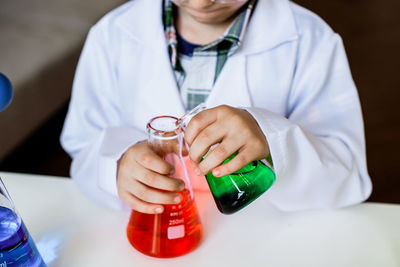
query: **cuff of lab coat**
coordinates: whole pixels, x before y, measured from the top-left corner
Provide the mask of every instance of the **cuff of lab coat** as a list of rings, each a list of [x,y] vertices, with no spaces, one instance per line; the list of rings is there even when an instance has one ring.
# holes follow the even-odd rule
[[[289,128],[295,126],[295,125],[283,116],[277,114],[270,111],[264,109],[251,107],[246,109],[253,117],[259,125],[267,140],[273,164],[273,167],[276,174],[283,174],[286,168],[285,164],[286,160],[285,158],[286,152],[285,154],[287,143],[286,145],[284,141],[285,139],[283,135]]]
[[[118,197],[117,182],[117,163],[120,158],[127,149],[131,146],[139,141],[146,139],[146,134],[133,128],[125,127],[113,127],[109,128],[105,131],[103,141],[100,148],[100,153],[99,168],[98,187],[103,191],[114,196]]]

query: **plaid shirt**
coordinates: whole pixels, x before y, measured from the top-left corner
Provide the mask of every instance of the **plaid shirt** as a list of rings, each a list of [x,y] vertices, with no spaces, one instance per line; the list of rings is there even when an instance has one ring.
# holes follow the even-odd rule
[[[187,110],[191,109],[207,99],[228,57],[235,53],[242,42],[244,34],[255,4],[257,0],[250,0],[245,8],[237,17],[228,28],[223,35],[216,40],[208,44],[195,48],[191,57],[178,54],[178,47],[177,34],[174,25],[174,14],[176,14],[176,7],[171,0],[164,0],[163,20],[168,49],[172,67],[174,71],[178,87],[180,91],[183,102]]]

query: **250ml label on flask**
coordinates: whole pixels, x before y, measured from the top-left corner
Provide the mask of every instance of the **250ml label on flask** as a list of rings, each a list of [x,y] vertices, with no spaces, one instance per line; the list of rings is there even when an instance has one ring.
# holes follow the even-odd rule
[[[176,226],[168,227],[168,239],[175,239],[184,237],[185,233],[184,225],[180,225]]]

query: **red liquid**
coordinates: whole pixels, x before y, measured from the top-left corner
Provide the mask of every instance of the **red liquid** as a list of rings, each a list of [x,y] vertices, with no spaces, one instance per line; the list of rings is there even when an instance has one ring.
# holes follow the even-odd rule
[[[164,205],[164,212],[160,214],[148,214],[132,211],[129,223],[127,229],[127,237],[131,244],[138,250],[146,255],[163,258],[180,256],[193,250],[200,242],[202,235],[202,226],[200,222],[196,207],[190,197],[190,193],[187,189],[181,192],[182,198],[182,202],[175,205]]]

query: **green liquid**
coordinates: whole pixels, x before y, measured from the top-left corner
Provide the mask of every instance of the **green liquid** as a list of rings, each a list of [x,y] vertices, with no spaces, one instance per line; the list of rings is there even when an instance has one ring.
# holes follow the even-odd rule
[[[211,172],[206,175],[206,178],[215,201],[218,208],[223,214],[230,214],[235,213],[249,204],[270,188],[275,180],[275,174],[269,167],[260,161],[253,161],[241,169],[234,173],[221,177],[215,177]],[[237,152],[223,162],[223,164],[232,159],[237,154]]]

